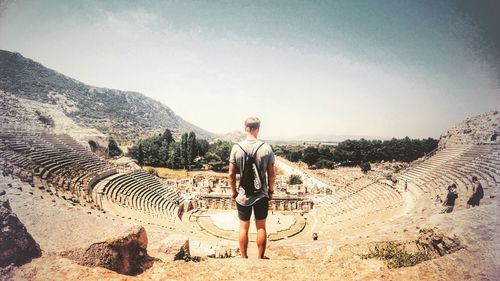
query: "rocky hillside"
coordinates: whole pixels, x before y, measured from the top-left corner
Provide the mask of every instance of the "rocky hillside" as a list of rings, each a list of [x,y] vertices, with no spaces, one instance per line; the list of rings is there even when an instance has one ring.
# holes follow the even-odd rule
[[[497,110],[468,118],[457,124],[441,135],[438,147],[442,148],[452,144],[475,144],[495,142],[500,142],[500,117],[500,112]]]
[[[162,132],[165,128],[169,128],[176,134],[186,131],[195,131],[197,135],[208,139],[223,138],[200,128],[184,120],[168,107],[159,102],[145,96],[141,93],[94,87],[87,85],[48,68],[17,53],[0,50],[0,90],[18,97],[46,104],[56,105],[69,117],[79,124],[96,129],[105,134],[113,135],[123,142],[133,141],[138,138]]]

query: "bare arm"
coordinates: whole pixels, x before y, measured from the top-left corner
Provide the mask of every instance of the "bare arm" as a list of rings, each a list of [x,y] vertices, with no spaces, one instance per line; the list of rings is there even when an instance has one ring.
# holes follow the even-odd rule
[[[230,163],[229,166],[229,173],[228,177],[231,189],[232,194],[232,198],[235,199],[238,194],[236,188],[236,166],[234,163]]]
[[[276,173],[275,169],[274,164],[272,164],[268,166],[267,170],[268,182],[269,194],[269,199],[271,199],[274,192],[275,185]]]

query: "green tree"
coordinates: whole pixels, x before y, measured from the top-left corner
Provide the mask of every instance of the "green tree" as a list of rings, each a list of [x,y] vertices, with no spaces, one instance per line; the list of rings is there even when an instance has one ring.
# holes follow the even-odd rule
[[[229,161],[230,153],[233,145],[231,142],[219,140],[213,143],[212,143],[209,151],[215,153],[223,162],[228,163]]]
[[[171,142],[175,142],[174,141],[171,131],[167,128],[162,135],[162,139],[166,141],[167,143],[168,144],[173,143]]]
[[[296,162],[300,161],[302,157],[302,155],[301,151],[292,151],[287,154],[286,153],[286,157],[289,161]]]
[[[188,134],[187,141],[187,145],[186,149],[187,157],[187,164],[189,165],[193,164],[195,157],[196,159],[197,153],[197,145],[196,134],[192,131]]]
[[[220,157],[218,155],[213,152],[208,152],[205,156],[204,158],[206,163],[213,165],[211,164],[222,162]]]
[[[318,151],[319,155],[319,159],[330,160],[332,160],[333,156],[333,155],[330,149],[326,146],[321,146]]]
[[[210,145],[208,141],[204,139],[198,139],[197,142],[197,156],[199,156],[204,157],[207,153],[209,150]]]
[[[321,169],[323,168],[327,169],[331,169],[335,168],[335,162],[334,162],[330,160],[322,159],[320,158],[316,164],[317,168]]]
[[[180,160],[181,160],[179,164],[183,167],[187,166],[189,162],[189,158],[188,153],[189,155],[188,148],[188,133],[184,133],[181,135],[180,148],[179,146],[180,156]]]
[[[111,157],[119,156],[122,155],[123,152],[122,151],[119,147],[117,141],[112,137],[109,138],[108,147],[108,155]]]
[[[181,167],[181,161],[180,144],[176,142],[174,142],[170,144],[168,151],[169,158],[168,161],[168,166],[175,169]]]
[[[168,166],[169,154],[169,143],[164,139],[160,146],[159,153],[158,157],[160,162],[160,166],[164,166],[164,167]]]
[[[138,149],[138,163],[142,168],[144,165],[144,156],[142,147],[142,143],[140,143]]]
[[[313,147],[309,146],[311,147],[306,147],[303,152],[303,155],[302,160],[309,166],[311,166],[317,162],[319,158],[319,152],[317,148],[315,147]]]

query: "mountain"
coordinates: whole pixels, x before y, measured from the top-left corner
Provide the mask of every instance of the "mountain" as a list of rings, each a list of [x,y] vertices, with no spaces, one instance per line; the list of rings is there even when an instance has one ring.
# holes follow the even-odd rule
[[[226,135],[217,135],[200,128],[186,121],[172,111],[169,107],[138,92],[124,91],[90,86],[59,73],[17,53],[0,50],[0,91],[12,94],[17,97],[42,103],[56,105],[69,117],[79,124],[91,128],[96,129],[105,134],[115,136],[120,142],[129,143],[137,139],[163,132],[164,128],[170,128],[176,136],[186,131],[194,131],[198,136],[209,140],[216,139],[224,139]]]

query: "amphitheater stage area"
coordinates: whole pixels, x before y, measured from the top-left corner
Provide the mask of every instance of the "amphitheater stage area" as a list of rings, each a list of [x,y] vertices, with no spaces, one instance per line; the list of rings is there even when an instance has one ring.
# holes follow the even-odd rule
[[[191,216],[198,224],[200,228],[212,235],[221,238],[231,240],[237,240],[239,231],[239,221],[236,210],[226,211],[209,210],[207,211],[194,214]],[[274,241],[291,237],[299,233],[305,228],[307,219],[299,213],[295,212],[272,212],[270,211],[266,221],[266,229],[269,240]],[[250,222],[249,237],[250,241],[255,241],[256,232],[255,221],[253,215]]]

